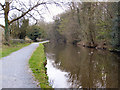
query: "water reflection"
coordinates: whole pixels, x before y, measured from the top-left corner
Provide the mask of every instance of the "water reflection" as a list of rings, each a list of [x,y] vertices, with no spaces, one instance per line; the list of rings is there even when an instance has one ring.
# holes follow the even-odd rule
[[[81,47],[77,47],[70,45],[61,46],[57,46],[55,47],[54,45],[48,44],[45,49],[48,62],[47,63],[47,72],[49,79],[49,81],[54,88],[60,88],[58,87],[69,88],[118,88],[118,60],[120,60],[118,56],[112,53],[106,51],[91,49]]]

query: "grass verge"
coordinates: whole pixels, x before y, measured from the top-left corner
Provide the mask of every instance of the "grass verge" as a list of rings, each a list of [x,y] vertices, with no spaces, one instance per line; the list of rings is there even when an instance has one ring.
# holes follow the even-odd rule
[[[30,67],[34,74],[34,76],[39,83],[40,87],[43,88],[51,88],[51,86],[49,86],[48,77],[45,73],[46,73],[46,70],[45,65],[46,59],[44,51],[44,47],[43,44],[39,44],[39,46],[36,50],[32,55],[29,61],[29,63]]]
[[[0,54],[1,52],[0,58],[7,56],[13,52],[14,52],[26,46],[30,45],[30,43],[21,43],[17,44],[13,44],[9,46],[5,45],[2,45],[2,49],[0,49]]]

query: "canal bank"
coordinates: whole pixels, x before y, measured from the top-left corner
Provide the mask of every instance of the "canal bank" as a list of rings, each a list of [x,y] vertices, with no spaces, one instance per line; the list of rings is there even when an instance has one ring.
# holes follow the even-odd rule
[[[41,42],[39,45],[39,46],[32,55],[29,61],[29,65],[37,82],[39,83],[38,86],[39,84],[41,88],[51,88],[51,86],[49,86],[48,77],[46,74],[46,68],[45,67],[46,63],[46,59],[44,51],[44,46]]]

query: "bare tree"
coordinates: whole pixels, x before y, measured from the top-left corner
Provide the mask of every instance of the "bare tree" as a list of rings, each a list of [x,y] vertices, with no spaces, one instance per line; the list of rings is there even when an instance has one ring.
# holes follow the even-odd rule
[[[35,20],[36,20],[37,23],[37,20],[35,16],[33,15],[35,14],[31,14],[31,11],[33,11],[39,14],[40,17],[42,17],[41,12],[40,13],[41,9],[37,7],[41,6],[43,7],[42,10],[45,6],[45,9],[49,10],[47,5],[50,4],[54,4],[58,5],[60,4],[53,1],[52,2],[50,1],[45,2],[44,0],[36,0],[34,1],[28,0],[28,2],[26,3],[21,0],[15,0],[9,1],[11,0],[5,0],[5,3],[4,4],[0,3],[0,8],[1,6],[0,12],[3,12],[1,13],[0,14],[0,16],[4,16],[5,20],[5,26],[0,24],[1,27],[5,29],[5,39],[8,44],[9,40],[9,31],[8,29],[9,25],[15,21],[16,21],[22,18],[22,17],[27,16],[31,17]],[[9,13],[14,11],[20,14],[19,15],[19,16],[15,18],[12,19],[12,17],[11,19]],[[29,6],[28,4],[29,2]]]

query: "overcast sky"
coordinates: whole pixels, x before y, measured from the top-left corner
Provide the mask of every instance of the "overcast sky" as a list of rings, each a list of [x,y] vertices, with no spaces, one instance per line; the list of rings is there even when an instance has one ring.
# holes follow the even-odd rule
[[[66,8],[62,9],[64,8],[58,7],[57,6],[53,4],[54,5],[48,5],[49,11],[47,10],[42,9],[44,10],[40,12],[43,12],[41,13],[44,18],[44,21],[48,22],[52,22],[53,20],[53,16],[55,16],[65,11]],[[73,2],[78,2],[82,1],[86,2],[90,1],[89,2],[93,1],[91,2],[96,1],[110,1],[115,2],[116,1],[120,1],[120,0],[55,0],[53,1],[59,2],[64,2],[62,1],[66,2],[75,1]],[[39,15],[37,13],[33,12],[30,13],[35,15],[34,16],[38,19],[41,19]],[[0,24],[4,25],[4,18],[0,18]],[[17,11],[13,11],[8,14],[11,16],[13,15],[11,14],[19,13]],[[23,1],[25,4],[29,2],[30,0],[20,0],[18,1]],[[5,0],[0,0],[0,3],[4,4],[5,2]],[[38,0],[31,0],[31,2],[34,3]],[[33,19],[31,19],[29,20],[33,23],[34,22]],[[42,6],[38,6],[40,7],[38,9],[44,8]],[[51,1],[53,0],[43,0],[45,1]],[[15,5],[19,7],[17,4],[13,3]],[[42,1],[44,1],[42,0],[40,0]]]
[[[64,12],[65,9],[61,8],[62,7],[57,7],[57,6],[53,4],[54,5],[47,5],[49,9],[50,10],[45,10],[43,9],[42,13],[41,13],[44,18],[44,21],[48,22],[52,22],[53,20],[53,16],[55,16],[59,14]],[[35,18],[40,19],[41,19],[39,15],[37,13],[33,12],[30,13],[33,14],[34,14]],[[0,18],[0,24],[4,25],[4,18]],[[11,14],[17,13],[17,11],[13,11],[8,14],[11,16],[13,15]],[[0,3],[4,4],[5,2],[5,0],[0,0]],[[23,2],[27,1],[26,3],[30,2],[29,1],[30,0],[23,0],[24,1]],[[39,9],[43,8],[44,7],[40,6]],[[35,0],[31,0],[31,2],[33,1],[37,1]],[[33,22],[32,18],[30,21]],[[18,4],[13,4],[16,5]],[[21,0],[19,0],[21,1],[23,1]]]

